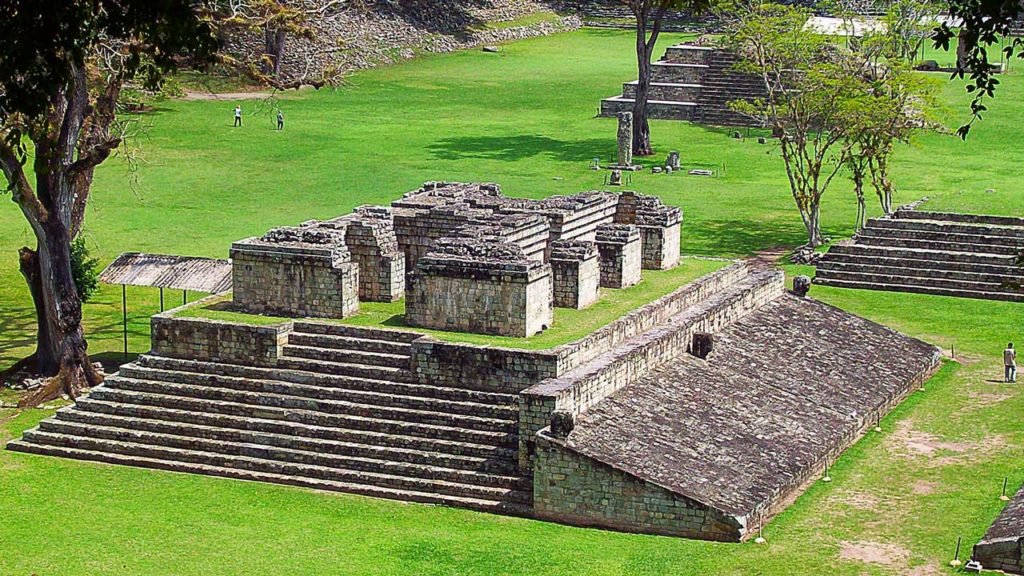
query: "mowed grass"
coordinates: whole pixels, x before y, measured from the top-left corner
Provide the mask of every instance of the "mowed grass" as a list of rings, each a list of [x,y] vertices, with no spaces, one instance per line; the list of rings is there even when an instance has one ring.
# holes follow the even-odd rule
[[[716,259],[684,258],[677,267],[667,270],[643,270],[641,282],[628,288],[616,290],[600,288],[600,301],[583,310],[559,308],[554,309],[554,320],[550,328],[529,338],[510,337],[434,330],[407,325],[404,319],[405,299],[392,303],[368,302],[360,304],[360,313],[343,320],[326,320],[348,325],[391,328],[424,333],[446,341],[534,350],[551,348],[577,340],[631,311],[670,293],[693,280],[729,264],[729,262]],[[186,308],[175,315],[182,317],[195,317],[260,325],[268,325],[286,322],[286,318],[264,316],[232,311],[226,299],[219,299],[211,304]]]
[[[769,544],[720,544],[568,527],[542,522],[290,488],[0,452],[0,575],[268,574],[766,574],[944,574],[958,536],[964,537],[963,557],[1002,507],[997,495],[1005,477],[1013,491],[1023,482],[1024,393],[1002,382],[998,355],[1007,340],[1020,340],[1024,317],[1018,304],[813,287],[811,295],[957,352],[955,361],[882,422],[883,434],[872,433],[834,463],[829,484],[817,483],[764,529]],[[232,102],[170,102],[141,119],[148,125],[138,191],[133,191],[124,165],[113,160],[99,172],[86,237],[104,262],[126,249],[226,257],[228,243],[275,226],[341,214],[362,203],[385,203],[428,179],[495,180],[511,195],[538,197],[599,187],[603,175],[586,170],[590,158],[614,153],[614,120],[593,118],[597,102],[633,77],[632,38],[625,32],[586,31],[509,44],[497,55],[474,51],[434,57],[358,74],[346,90],[285,96],[286,131],[274,133],[270,115],[247,116],[244,129],[230,129]],[[633,187],[684,208],[683,251],[689,254],[743,256],[765,248],[800,245],[804,237],[777,158],[768,146],[729,138],[730,131],[657,121],[652,126],[659,161],[678,148],[687,168],[716,168],[718,178],[634,174]],[[902,202],[929,195],[937,208],[1020,215],[1024,202],[1019,181],[1024,83],[1013,73],[1005,77],[993,109],[966,142],[935,134],[897,152],[895,171]],[[0,250],[11,255],[0,268],[0,364],[31,351],[32,312],[16,266],[15,249],[31,240],[13,204],[0,209]],[[93,352],[108,355],[120,348],[120,290],[110,287],[85,308]],[[825,234],[837,238],[850,235],[854,214],[851,188],[841,182],[825,197]],[[156,290],[130,289],[132,349],[148,348],[148,316],[158,308]],[[51,412],[0,410],[0,441],[15,437]],[[950,126],[964,120],[967,98],[958,84],[945,84]],[[167,293],[167,306],[180,301],[181,293]]]

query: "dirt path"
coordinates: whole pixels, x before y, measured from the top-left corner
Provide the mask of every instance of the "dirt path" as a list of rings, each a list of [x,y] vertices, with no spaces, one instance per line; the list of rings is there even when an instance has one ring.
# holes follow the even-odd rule
[[[253,92],[209,93],[211,92],[198,92],[188,91],[183,98],[185,100],[209,100],[222,101],[241,100],[264,99],[271,97],[273,94],[270,92],[263,92],[259,91]]]

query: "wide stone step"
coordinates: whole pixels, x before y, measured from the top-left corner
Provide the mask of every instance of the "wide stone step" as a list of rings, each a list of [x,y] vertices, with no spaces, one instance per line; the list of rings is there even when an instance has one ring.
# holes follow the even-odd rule
[[[868,220],[867,225],[873,228],[890,228],[908,230],[916,230],[929,232],[979,235],[984,236],[1013,238],[1024,242],[1024,228],[1013,226],[1001,226],[985,224],[976,224],[951,221],[901,218],[873,218]]]
[[[513,420],[518,417],[518,406],[505,404],[486,404],[475,402],[444,400],[428,397],[402,395],[403,390],[385,382],[379,382],[376,390],[364,390],[291,383],[281,381],[218,375],[214,374],[161,370],[128,365],[121,368],[117,376],[131,379],[236,389],[249,392],[263,392],[330,400],[337,400],[379,406],[446,412],[491,418]]]
[[[959,244],[972,248],[965,251],[972,251],[985,253],[995,248],[1009,247],[1011,251],[1024,249],[1024,239],[1007,236],[995,236],[979,234],[968,234],[941,232],[926,230],[874,226],[870,225],[857,234],[857,238],[866,237],[891,238],[941,242],[949,244]]]
[[[868,263],[834,260],[820,262],[817,268],[818,273],[829,272],[840,272],[858,274],[872,274],[970,281],[998,285],[1024,283],[1024,273],[1006,274],[957,270],[934,266],[918,267],[907,261],[896,260],[886,263]],[[928,265],[928,261],[917,261]]]
[[[409,355],[401,355],[326,348],[299,346],[289,344],[282,347],[282,356],[301,358],[337,363],[366,366],[396,368],[408,370],[411,366],[411,359]]]
[[[298,333],[292,332],[288,338],[288,343],[292,345],[321,348],[328,348],[342,350],[349,350],[406,356],[411,356],[413,348],[411,344],[403,342],[396,342],[381,340],[329,335],[324,334]]]
[[[651,69],[651,82],[669,83],[704,84],[703,79],[704,75],[707,70],[707,66],[700,65],[680,64],[665,62],[653,62]]]
[[[478,486],[442,481],[347,470],[314,465],[280,461],[248,456],[239,456],[138,443],[63,435],[31,430],[25,433],[22,443],[31,445],[52,446],[160,460],[184,462],[217,467],[319,479],[347,483],[377,486],[394,490],[411,490],[459,497],[480,498],[500,501],[523,491],[504,488]]]
[[[304,333],[329,335],[365,339],[372,339],[393,342],[409,343],[425,335],[413,332],[353,326],[303,320],[294,322],[293,331],[297,333]]]
[[[818,268],[830,268],[834,266],[850,266],[855,265],[913,269],[934,271],[938,273],[949,272],[960,272],[978,274],[987,274],[1003,276],[1010,278],[1024,279],[1024,267],[1005,265],[998,265],[938,260],[918,258],[908,258],[881,256],[871,253],[834,253],[825,258],[818,264]]]
[[[865,228],[856,238],[857,243],[895,247],[942,251],[956,251],[983,254],[1008,255],[1015,255],[1018,251],[1017,247],[986,244],[969,244],[958,242],[952,242],[894,237],[890,235],[879,235]]]
[[[667,62],[693,64],[708,64],[713,49],[708,47],[692,46],[671,46],[667,48],[662,60]]]
[[[92,389],[88,398],[111,403],[149,405],[188,411],[297,422],[314,425],[357,430],[364,430],[382,433],[417,436],[507,447],[513,447],[517,440],[515,432],[471,428],[454,421],[449,425],[438,425],[414,421],[386,419],[375,415],[367,416],[285,408],[177,395],[162,394],[110,388],[105,385]]]
[[[668,83],[662,83],[652,82],[649,87],[648,100],[658,100],[682,102],[699,102],[702,94],[702,87],[698,84]],[[624,83],[622,97],[635,100],[637,88],[637,81]]]
[[[394,489],[380,486],[333,481],[310,477],[297,476],[207,465],[174,460],[167,460],[50,445],[42,445],[21,441],[15,441],[8,444],[8,449],[21,452],[112,464],[126,465],[184,473],[191,473],[253,481],[267,482],[405,501],[452,506],[496,513],[528,516],[530,512],[529,502],[530,494],[518,491],[508,491],[501,499],[466,498],[427,492]]]
[[[513,432],[516,428],[516,422],[510,419],[489,418],[443,411],[432,411],[364,404],[344,401],[312,398],[265,392],[253,392],[213,386],[137,380],[112,375],[102,386],[96,388],[91,395],[102,400],[113,391],[129,391],[248,404],[258,409],[267,408],[312,411],[372,418],[378,418],[439,426],[450,426],[497,432]]]
[[[378,391],[385,388],[403,395],[425,397],[462,402],[470,402],[484,404],[514,406],[518,403],[518,395],[439,386],[409,382],[386,381],[275,368],[263,368],[195,361],[143,355],[134,363],[122,366],[121,370],[150,369],[171,372],[214,374],[244,378],[265,379],[327,387],[334,387],[355,390]]]
[[[876,282],[881,284],[898,285],[910,284],[943,289],[967,291],[1016,294],[1024,297],[1024,293],[1019,282],[1003,283],[929,277],[922,277],[903,274],[901,269],[891,269],[886,273],[869,273],[831,269],[820,269],[815,276],[824,279],[830,279],[863,282]]]
[[[944,262],[953,262],[969,264],[982,264],[998,266],[1016,266],[1016,255],[982,254],[957,250],[940,250],[916,248],[907,248],[896,246],[865,244],[837,244],[832,246],[823,258],[828,260],[836,255],[848,255],[873,256]]]
[[[485,452],[481,455],[434,451],[435,446],[448,450],[452,448],[441,443],[410,443],[421,448],[407,448],[393,445],[389,436],[364,435],[357,439],[371,442],[388,441],[388,444],[341,441],[297,434],[296,432],[308,432],[294,427],[283,433],[265,432],[254,429],[190,423],[185,420],[169,420],[126,416],[90,411],[71,406],[58,410],[54,420],[45,420],[39,424],[42,429],[52,431],[63,421],[91,427],[100,427],[149,432],[219,441],[255,444],[344,456],[349,456],[436,466],[510,476],[518,476],[518,465],[514,452],[508,450]]]
[[[656,119],[687,120],[691,119],[698,105],[694,103],[648,100],[647,109],[650,118]],[[601,116],[612,116],[621,111],[631,111],[634,100],[630,98],[618,97],[601,100]]]
[[[924,210],[897,210],[896,217],[900,219],[921,219],[939,221],[966,223],[1000,226],[1024,227],[1024,218],[1006,216],[935,212]]]
[[[278,367],[287,370],[294,370],[377,380],[401,382],[414,382],[418,379],[409,369],[384,366],[377,366],[344,362],[338,362],[308,358],[283,355],[278,358]]]
[[[160,421],[170,423],[179,423],[305,438],[310,438],[409,450],[475,457],[496,462],[517,458],[517,452],[508,446],[495,443],[475,443],[470,440],[487,441],[494,439],[483,439],[469,431],[466,435],[459,432],[450,435],[454,439],[445,439],[436,434],[432,437],[409,435],[369,430],[310,424],[300,421],[258,418],[228,414],[184,410],[154,405],[131,404],[101,401],[86,397],[78,399],[73,411],[57,414],[80,419],[85,413],[99,418],[98,423],[111,423],[103,418],[123,419],[140,422]]]
[[[856,289],[917,293],[967,298],[999,300],[1020,302],[1024,301],[1024,295],[1017,295],[1000,292],[989,292],[951,289],[915,284],[884,284],[873,282],[869,282],[821,278],[816,277],[814,282],[820,285]]]
[[[322,445],[313,450],[305,449],[298,446],[283,446],[278,443],[266,444],[256,441],[233,441],[222,438],[214,439],[191,435],[85,424],[59,419],[50,419],[40,423],[38,431],[47,434],[131,443],[262,459],[335,468],[344,472],[369,473],[442,481],[488,487],[524,488],[524,480],[517,476],[495,474],[462,468],[445,467],[436,462],[423,463],[389,459],[388,453],[369,456],[350,453],[335,453],[325,450],[331,446]],[[31,441],[36,431],[29,431],[25,437]]]

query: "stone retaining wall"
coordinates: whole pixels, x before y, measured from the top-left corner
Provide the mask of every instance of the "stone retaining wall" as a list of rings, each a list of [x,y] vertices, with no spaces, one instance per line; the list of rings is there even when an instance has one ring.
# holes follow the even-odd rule
[[[215,297],[204,299],[151,317],[151,328],[152,354],[166,357],[257,366],[275,366],[282,347],[286,342],[292,326],[290,322],[269,326],[260,326],[200,318],[178,317],[174,315],[189,307],[203,306],[212,302]]]
[[[573,525],[594,526],[626,531],[680,536],[707,540],[738,541],[745,530],[745,525],[735,518],[730,517],[699,503],[565,448],[556,440],[543,434],[537,437],[537,457],[545,463],[534,470],[534,513],[539,518]],[[566,486],[566,481],[571,478],[572,486]]]

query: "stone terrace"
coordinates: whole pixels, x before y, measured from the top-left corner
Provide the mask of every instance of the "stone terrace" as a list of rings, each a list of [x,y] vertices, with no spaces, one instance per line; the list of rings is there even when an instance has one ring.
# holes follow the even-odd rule
[[[1024,547],[1024,487],[1022,487],[999,515],[979,543],[973,549],[973,559],[979,561],[985,569],[1024,574],[1024,555],[1022,551]]]
[[[934,212],[900,209],[891,217],[869,219],[866,227],[855,236],[853,243],[834,245],[818,264],[814,281],[819,284],[839,287],[909,292],[1024,302],[1024,219],[1006,217]]]

